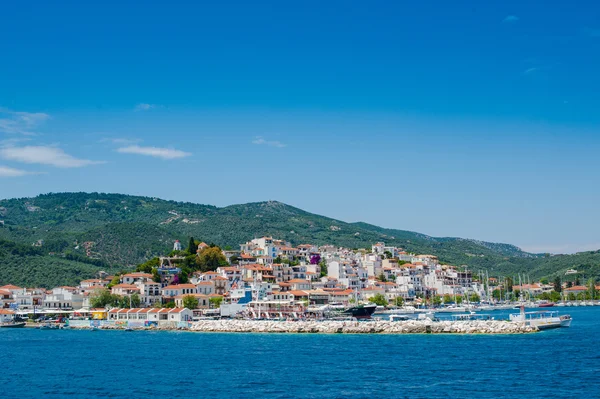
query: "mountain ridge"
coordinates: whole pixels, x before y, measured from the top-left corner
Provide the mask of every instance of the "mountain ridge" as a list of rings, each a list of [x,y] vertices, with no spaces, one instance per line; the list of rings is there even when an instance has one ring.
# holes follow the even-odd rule
[[[110,268],[130,269],[151,257],[171,251],[174,239],[186,242],[190,236],[225,247],[239,248],[240,244],[258,236],[268,235],[290,241],[294,244],[311,243],[319,245],[330,244],[352,248],[367,248],[379,241],[417,253],[428,253],[438,256],[442,262],[455,265],[465,265],[473,270],[488,270],[492,274],[530,273],[536,276],[560,274],[563,269],[577,267],[583,258],[573,255],[563,255],[560,262],[549,262],[546,256],[526,252],[514,245],[453,237],[435,237],[411,231],[385,228],[362,222],[350,223],[316,214],[274,200],[218,207],[210,205],[159,199],[155,197],[133,196],[122,194],[68,192],[41,194],[35,197],[4,199],[0,201],[0,239],[23,245],[41,245],[44,253],[62,254],[66,252],[104,262]],[[591,250],[585,257],[590,273],[600,276],[600,256]],[[0,283],[4,281],[0,266]]]

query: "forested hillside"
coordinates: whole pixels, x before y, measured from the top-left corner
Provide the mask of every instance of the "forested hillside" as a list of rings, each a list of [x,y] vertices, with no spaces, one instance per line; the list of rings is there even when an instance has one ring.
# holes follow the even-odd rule
[[[289,240],[295,245],[304,243],[331,244],[353,248],[366,248],[379,241],[401,247],[411,252],[435,254],[446,263],[468,266],[475,269],[486,269],[496,275],[522,272],[538,277],[562,273],[569,268],[581,268],[591,275],[600,276],[600,254],[596,252],[552,257],[527,253],[512,245],[457,238],[437,238],[414,232],[383,228],[364,223],[348,223],[314,214],[274,201],[220,207],[117,194],[87,193],[42,194],[38,197],[0,200],[0,238],[24,246],[38,245],[36,254],[29,254],[16,259],[14,254],[5,255],[0,252],[0,283],[45,284],[45,279],[55,275],[53,282],[69,283],[82,276],[89,276],[101,268],[132,268],[153,256],[170,251],[175,238],[185,242],[190,236],[225,247],[239,248],[239,244],[258,236],[268,235]],[[65,254],[79,257],[79,262],[62,258]],[[80,261],[101,262],[97,265]],[[21,276],[18,270],[29,271]]]

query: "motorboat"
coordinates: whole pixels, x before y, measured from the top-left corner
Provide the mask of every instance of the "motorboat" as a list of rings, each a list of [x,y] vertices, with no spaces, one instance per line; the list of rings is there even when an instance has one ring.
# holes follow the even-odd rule
[[[523,322],[528,325],[536,327],[540,330],[565,327],[570,327],[572,319],[570,315],[561,315],[556,311],[546,311],[524,312],[522,307],[520,314],[510,314],[510,320],[514,322]]]

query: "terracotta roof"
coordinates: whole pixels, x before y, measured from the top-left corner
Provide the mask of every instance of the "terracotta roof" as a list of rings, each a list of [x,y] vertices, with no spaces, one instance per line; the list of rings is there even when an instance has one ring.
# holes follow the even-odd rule
[[[125,274],[121,277],[143,277],[152,278],[153,276],[152,274],[141,272],[136,272],[132,273]]]
[[[293,295],[297,297],[300,296],[308,296],[309,294],[307,292],[299,290],[291,290],[293,291],[289,291],[286,293]]]
[[[567,288],[563,291],[583,291],[588,290],[588,287],[586,286],[578,285],[580,286],[575,286],[568,288]]]
[[[126,289],[140,289],[136,286],[131,284],[119,284],[112,287],[113,289],[117,288]]]
[[[169,285],[162,289],[165,290],[169,290],[188,289],[193,289],[197,287],[193,284],[180,284],[178,285]]]
[[[7,309],[0,309],[0,314],[7,315],[14,315],[14,312]]]
[[[6,285],[1,287],[0,288],[0,289],[13,290],[21,289],[23,288],[13,285]]]

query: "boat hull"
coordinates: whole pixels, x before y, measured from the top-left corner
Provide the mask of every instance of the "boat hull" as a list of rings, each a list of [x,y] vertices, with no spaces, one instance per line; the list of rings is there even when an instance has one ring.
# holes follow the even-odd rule
[[[376,309],[376,306],[365,305],[367,306],[356,306],[345,310],[342,314],[353,317],[357,319],[368,319],[372,316]]]
[[[26,322],[23,322],[19,323],[14,323],[4,324],[0,324],[0,328],[21,328],[25,327]]]

